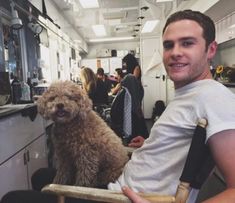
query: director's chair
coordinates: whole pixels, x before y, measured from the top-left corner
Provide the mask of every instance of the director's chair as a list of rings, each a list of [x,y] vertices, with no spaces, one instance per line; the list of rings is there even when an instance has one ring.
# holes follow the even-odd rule
[[[180,182],[175,196],[161,195],[154,194],[138,193],[143,197],[153,203],[186,203],[187,199],[192,188],[200,189],[202,185],[211,172],[214,167],[214,162],[211,156],[208,145],[205,144],[206,136],[206,131],[207,121],[204,119],[200,119],[194,133],[187,157],[185,165],[180,178]],[[66,197],[70,197],[101,202],[129,203],[131,202],[125,195],[120,192],[111,191],[111,190],[93,188],[73,186],[61,185],[55,184],[51,184],[46,186],[42,190],[42,192],[58,195],[58,203],[64,203]]]

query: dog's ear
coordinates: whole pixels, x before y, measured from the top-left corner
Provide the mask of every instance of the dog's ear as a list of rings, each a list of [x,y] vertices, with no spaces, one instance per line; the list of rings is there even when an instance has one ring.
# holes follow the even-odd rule
[[[46,119],[49,119],[46,113],[46,108],[45,110],[46,106],[46,94],[47,94],[45,91],[41,97],[38,97],[40,98],[36,101],[38,113],[43,117]]]
[[[85,118],[88,112],[92,110],[92,102],[89,98],[87,94],[84,90],[79,87],[76,87],[76,92],[75,90],[74,95],[77,99],[77,104],[80,108],[80,112],[79,110],[80,117]]]

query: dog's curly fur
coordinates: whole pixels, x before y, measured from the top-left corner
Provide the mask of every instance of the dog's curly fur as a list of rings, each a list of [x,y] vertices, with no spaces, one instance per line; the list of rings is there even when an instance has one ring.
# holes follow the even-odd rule
[[[64,184],[93,187],[98,187],[102,185],[106,185],[110,182],[116,180],[121,173],[124,166],[128,159],[128,155],[119,138],[96,113],[92,109],[92,103],[85,92],[76,84],[69,81],[53,83],[37,102],[38,107],[38,111],[44,118],[54,120],[53,139],[54,148],[56,156],[56,164],[57,172],[53,182],[60,184]]]

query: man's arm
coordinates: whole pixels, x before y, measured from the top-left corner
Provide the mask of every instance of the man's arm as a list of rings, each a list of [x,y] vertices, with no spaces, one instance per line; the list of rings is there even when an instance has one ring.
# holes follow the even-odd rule
[[[129,188],[125,186],[121,188],[123,189],[122,190],[125,195],[133,202],[131,203],[150,203],[150,202],[146,200],[141,197],[136,193]]]
[[[223,175],[227,184],[227,189],[223,192],[222,192],[215,196],[203,202],[204,203],[230,203],[235,202],[235,155],[234,151],[235,143],[235,130],[227,130],[216,134],[209,138],[209,142],[210,148],[217,166],[220,171]],[[123,188],[123,193],[130,199],[131,199],[133,203],[149,203],[148,201],[143,199],[130,189],[126,187]]]
[[[235,202],[235,155],[234,151],[235,143],[235,130],[226,130],[215,134],[208,140],[211,151],[217,166],[220,171],[223,175],[227,185],[227,189],[223,192],[211,198],[204,202],[202,203],[220,203],[231,202]]]

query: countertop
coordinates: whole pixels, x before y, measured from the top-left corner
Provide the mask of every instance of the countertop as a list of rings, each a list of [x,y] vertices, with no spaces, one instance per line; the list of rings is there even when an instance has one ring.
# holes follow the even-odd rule
[[[32,103],[28,104],[9,104],[1,106],[0,107],[0,119],[1,119],[16,113],[21,113],[24,117],[24,115],[28,115],[34,117],[35,113],[37,113],[37,108],[36,103]],[[30,115],[31,114],[33,115]]]

